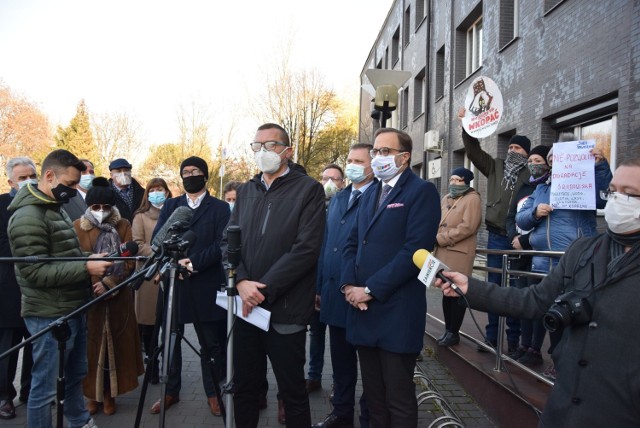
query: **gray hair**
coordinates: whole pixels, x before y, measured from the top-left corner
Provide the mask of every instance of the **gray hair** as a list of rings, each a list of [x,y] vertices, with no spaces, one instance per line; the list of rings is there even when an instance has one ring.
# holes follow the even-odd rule
[[[26,157],[16,157],[9,159],[6,165],[6,172],[8,179],[13,180],[13,169],[17,166],[28,166],[32,167],[35,172],[36,170],[36,166],[34,162],[30,158]]]

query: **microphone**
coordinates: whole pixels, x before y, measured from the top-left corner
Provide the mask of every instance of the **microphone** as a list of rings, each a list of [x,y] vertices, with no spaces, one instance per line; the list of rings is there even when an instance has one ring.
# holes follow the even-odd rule
[[[457,285],[453,283],[450,279],[443,275],[441,271],[450,271],[449,267],[435,257],[427,249],[419,249],[414,254],[412,258],[413,261],[416,266],[421,269],[418,278],[428,289],[433,284],[436,278],[438,278],[445,282],[451,284],[451,288],[460,296],[464,295],[460,290]]]
[[[161,247],[164,241],[168,238],[169,232],[174,230],[179,227],[188,226],[190,223],[193,216],[193,210],[186,206],[181,206],[176,208],[152,239],[152,246],[156,248]]]
[[[139,245],[134,241],[129,241],[119,245],[117,249],[111,253],[105,257],[130,257],[134,256],[138,253]]]
[[[241,260],[241,228],[237,225],[232,225],[227,228],[227,257],[229,265],[233,267],[237,267]]]

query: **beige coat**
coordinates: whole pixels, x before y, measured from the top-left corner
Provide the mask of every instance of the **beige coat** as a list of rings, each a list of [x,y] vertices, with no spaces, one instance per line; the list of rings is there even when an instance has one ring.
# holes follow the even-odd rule
[[[472,188],[461,197],[454,199],[447,195],[441,200],[441,220],[437,235],[437,245],[435,251],[436,257],[449,267],[453,271],[457,271],[469,275],[471,274],[476,253],[477,239],[477,232],[482,222],[482,205],[479,193]]]
[[[160,209],[151,206],[149,210],[145,212],[137,214],[134,218],[132,228],[132,235],[133,239],[139,246],[138,256],[151,256],[152,252],[151,248],[152,234],[158,220]],[[135,311],[137,318],[138,324],[147,325],[154,325],[156,318],[156,307],[158,295],[158,285],[151,281],[145,281],[135,293]],[[138,267],[139,269],[145,262],[140,262]]]

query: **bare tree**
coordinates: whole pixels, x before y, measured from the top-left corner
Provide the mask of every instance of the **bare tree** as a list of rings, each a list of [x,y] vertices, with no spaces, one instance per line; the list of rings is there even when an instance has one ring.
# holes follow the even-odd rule
[[[93,160],[97,170],[102,173],[106,173],[109,164],[113,159],[120,158],[125,158],[131,161],[137,157],[136,148],[141,146],[142,142],[139,134],[142,125],[125,113],[103,113],[91,115],[91,123],[94,139],[98,154],[98,159]]]

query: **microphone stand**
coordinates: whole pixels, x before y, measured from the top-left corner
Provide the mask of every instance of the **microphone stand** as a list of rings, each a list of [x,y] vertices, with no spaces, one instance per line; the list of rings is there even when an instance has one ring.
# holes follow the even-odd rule
[[[56,424],[57,428],[63,428],[64,408],[65,379],[64,372],[64,357],[66,349],[66,342],[70,336],[70,328],[68,324],[69,320],[87,311],[90,307],[116,293],[121,289],[129,284],[133,283],[145,275],[148,269],[139,271],[121,283],[106,292],[75,309],[70,313],[54,321],[46,327],[0,355],[0,359],[4,358],[28,344],[43,336],[51,331],[53,336],[58,342],[59,359],[58,366],[58,375],[56,389],[56,405],[57,413]],[[23,262],[23,258],[14,258],[19,262]],[[87,260],[87,258],[77,258],[69,257],[74,259]],[[91,258],[91,260],[98,260],[101,258]],[[57,261],[63,258],[52,258]],[[116,258],[110,258],[107,260],[113,260]],[[43,257],[38,259],[42,261]]]

